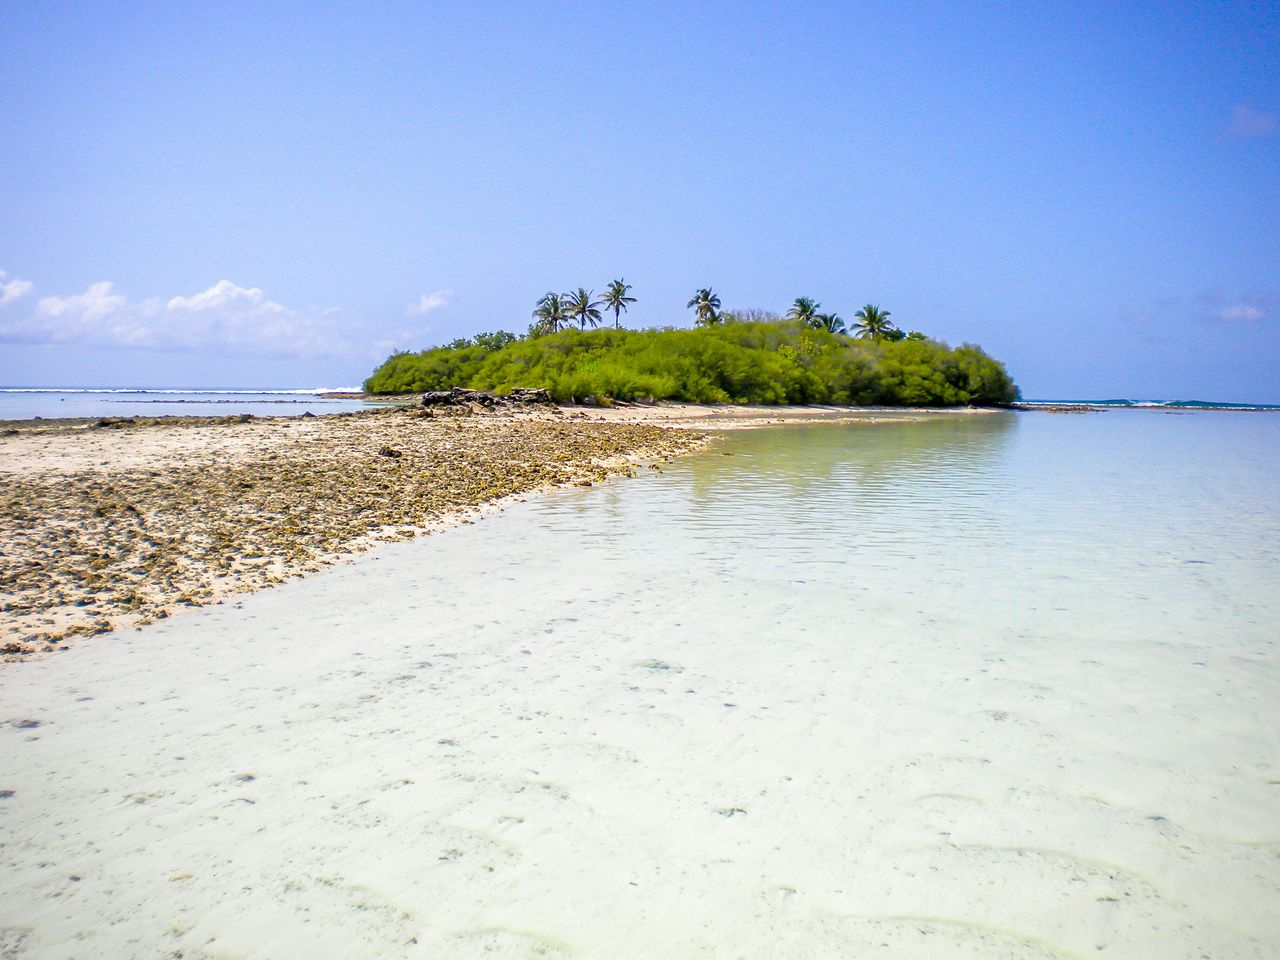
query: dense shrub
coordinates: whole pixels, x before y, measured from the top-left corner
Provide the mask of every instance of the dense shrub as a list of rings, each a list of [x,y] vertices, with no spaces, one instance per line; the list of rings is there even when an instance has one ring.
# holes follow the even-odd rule
[[[626,400],[648,398],[703,403],[922,405],[996,404],[1016,401],[1019,392],[1002,365],[971,344],[955,348],[925,338],[890,341],[858,340],[789,322],[742,322],[694,329],[565,331],[535,338],[434,348],[419,353],[395,353],[366,380],[365,391],[377,394],[407,393],[459,386],[504,392],[516,387],[546,387],[561,402],[594,396]]]

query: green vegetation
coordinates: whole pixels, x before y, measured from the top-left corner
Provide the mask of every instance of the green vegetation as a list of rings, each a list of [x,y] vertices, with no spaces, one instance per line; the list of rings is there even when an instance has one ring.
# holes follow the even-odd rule
[[[837,334],[845,332],[845,323],[836,313],[827,314],[818,312],[821,304],[809,297],[797,297],[786,315],[786,319],[797,321],[804,325],[825,330],[831,333]]]
[[[818,315],[818,309],[822,305],[809,297],[797,297],[786,315],[786,319],[798,321],[805,325],[814,325],[813,321]]]
[[[415,354],[399,351],[382,364],[364,384],[367,393],[391,394],[464,387],[505,393],[516,387],[544,387],[559,401],[652,399],[705,403],[916,405],[1004,404],[1018,399],[1018,391],[1002,365],[971,344],[952,349],[916,331],[904,332],[889,322],[890,313],[869,303],[856,313],[855,337],[845,336],[845,322],[835,313],[820,313],[821,304],[809,297],[796,297],[785,318],[762,310],[721,310],[721,300],[710,287],[697,290],[687,305],[695,314],[696,329],[622,330],[619,317],[637,299],[628,295],[632,287],[621,279],[610,282],[600,302],[584,286],[571,293],[549,292],[538,301],[527,337],[496,330]],[[604,317],[601,309],[614,312],[615,329],[594,330]]]
[[[576,319],[579,323],[580,329],[585,330],[588,324],[594,328],[598,325],[603,316],[600,309],[601,304],[593,299],[595,291],[589,291],[580,286],[577,291],[568,295],[567,310],[568,317],[572,320]]]
[[[709,288],[700,288],[686,305],[695,311],[695,325],[700,326],[711,326],[723,322],[724,318],[720,313],[721,302],[718,296]]]
[[[883,310],[877,305],[867,304],[855,314],[857,321],[857,337],[867,339],[887,339],[892,340],[903,339],[904,334],[896,329],[888,319],[891,313]]]
[[[636,302],[636,298],[627,295],[631,289],[631,285],[626,284],[623,280],[619,279],[611,282],[606,289],[603,301],[605,308],[614,312],[615,316],[615,329],[620,329],[620,313],[628,310],[628,305]]]
[[[538,322],[525,339],[500,331],[417,353],[396,352],[363,385],[368,393],[391,394],[460,387],[506,392],[515,387],[545,387],[560,401],[660,399],[704,403],[902,405],[911,406],[1009,403],[1018,398],[1017,389],[1002,365],[973,344],[952,348],[916,333],[904,334],[888,324],[888,314],[869,305],[859,312],[859,340],[828,330],[833,318],[818,313],[814,302],[808,320],[746,320],[747,313],[720,312],[720,300],[709,288],[698,291],[688,305],[697,313],[698,329],[622,330],[561,329],[569,315],[591,323],[591,292],[579,289],[569,310],[559,294],[549,294],[539,302]]]
[[[533,314],[535,321],[529,332],[531,336],[557,333],[563,329],[568,316],[567,312],[566,295],[548,291],[538,302]]]

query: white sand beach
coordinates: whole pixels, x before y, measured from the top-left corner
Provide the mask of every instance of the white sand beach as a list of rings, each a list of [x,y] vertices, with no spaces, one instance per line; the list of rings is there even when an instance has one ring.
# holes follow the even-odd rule
[[[383,546],[355,562],[137,631],[109,634],[0,672],[3,839],[0,863],[0,956],[16,958],[684,957],[1269,958],[1280,945],[1274,770],[1241,770],[1240,758],[1266,756],[1277,707],[1260,699],[1276,669],[1230,644],[1211,658],[1186,637],[1145,651],[1105,646],[1088,629],[1038,648],[1009,630],[978,641],[940,608],[914,619],[873,582],[854,595],[830,566],[778,571],[775,546],[729,555],[718,536],[697,537],[661,557],[664,477],[653,475],[586,490],[563,490],[422,540]],[[846,620],[833,624],[830,598],[840,590]],[[1224,697],[1245,698],[1244,711],[1221,709]]]

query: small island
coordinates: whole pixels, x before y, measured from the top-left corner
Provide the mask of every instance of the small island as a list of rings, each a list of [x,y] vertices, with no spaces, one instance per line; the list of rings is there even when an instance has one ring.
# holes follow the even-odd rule
[[[972,343],[953,348],[918,332],[904,332],[891,325],[888,312],[870,304],[859,311],[855,335],[846,335],[844,323],[836,314],[823,314],[812,298],[799,297],[785,316],[759,311],[721,311],[718,297],[708,288],[699,290],[690,302],[698,324],[693,328],[623,329],[618,318],[626,306],[614,296],[621,281],[614,281],[602,302],[584,289],[568,295],[549,293],[539,301],[534,323],[523,337],[506,331],[480,334],[418,352],[396,351],[363,384],[367,395],[399,395],[457,387],[505,393],[520,387],[546,389],[557,402],[607,405],[616,401],[733,404],[943,407],[1007,405],[1019,400],[1019,390],[1003,365]],[[590,330],[601,322],[601,308],[614,311],[614,326]]]

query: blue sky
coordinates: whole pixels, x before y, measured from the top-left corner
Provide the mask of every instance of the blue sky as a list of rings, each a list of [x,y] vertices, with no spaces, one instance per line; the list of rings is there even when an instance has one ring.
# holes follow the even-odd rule
[[[1273,3],[466,4],[4,4],[0,14],[0,384],[286,387],[357,384],[392,347],[418,348],[484,329],[524,330],[541,293],[624,278],[635,286],[631,325],[688,325],[692,289],[711,284],[727,306],[780,310],[803,294],[848,317],[869,300],[890,309],[898,323],[954,343],[973,340],[1007,363],[1028,397],[1152,397],[1280,401],[1280,7]]]

